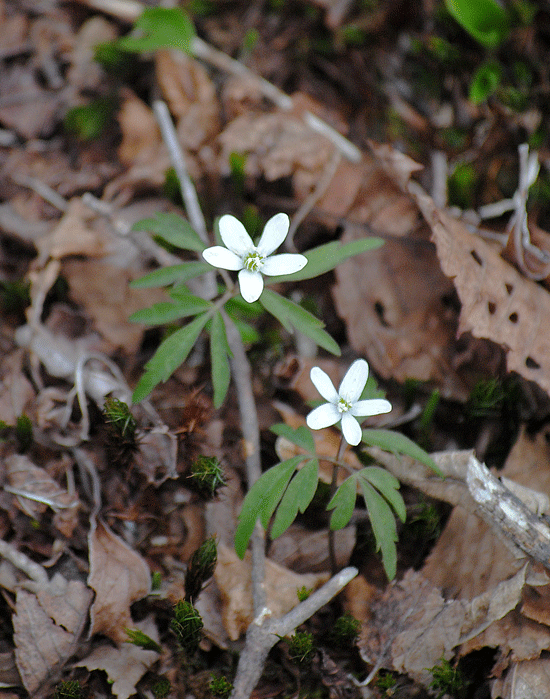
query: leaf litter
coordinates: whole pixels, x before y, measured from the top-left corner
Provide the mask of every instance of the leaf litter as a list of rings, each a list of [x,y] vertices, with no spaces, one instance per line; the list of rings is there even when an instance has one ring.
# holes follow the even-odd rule
[[[29,455],[16,454],[13,444],[2,445],[1,526],[4,568],[0,584],[11,595],[13,634],[1,638],[13,650],[23,688],[38,697],[70,666],[106,671],[115,696],[130,697],[159,657],[125,642],[124,626],[136,627],[169,649],[151,590],[151,569],[169,575],[172,594],[183,594],[183,571],[192,551],[193,534],[202,533],[198,504],[183,480],[190,461],[202,451],[214,451],[238,470],[241,458],[234,434],[238,427],[234,404],[222,412],[218,431],[189,422],[182,397],[201,390],[207,402],[200,354],[157,391],[149,408],[134,407],[142,432],[140,459],[122,474],[96,441],[97,410],[110,392],[128,392],[140,373],[147,341],[143,326],[128,323],[128,316],[151,301],[157,290],[130,289],[127,283],[160,265],[182,260],[145,236],[129,235],[131,223],[170,207],[160,198],[169,161],[151,109],[137,85],[117,84],[119,104],[110,127],[96,143],[73,138],[67,150],[50,141],[67,109],[84,105],[91,93],[105,94],[113,87],[112,78],[91,58],[95,44],[118,36],[120,18],[92,14],[76,29],[74,7],[30,13],[8,2],[1,4],[0,41],[10,64],[1,79],[0,123],[13,144],[2,147],[2,236],[20,245],[17,272],[31,281],[31,305],[27,311],[27,336],[8,318],[0,395],[1,419],[11,426],[22,413],[31,415],[36,442]],[[373,146],[372,151],[340,150],[338,136],[365,130],[344,100],[316,99],[316,81],[308,68],[291,99],[292,109],[268,106],[253,73],[224,79],[191,57],[160,50],[155,56],[156,86],[171,108],[192,176],[199,184],[210,216],[234,210],[236,195],[227,185],[235,174],[235,153],[242,157],[244,185],[260,208],[279,208],[284,192],[305,222],[292,244],[339,234],[334,221],[342,221],[342,243],[370,236],[385,238],[385,246],[342,263],[318,297],[334,330],[346,333],[349,351],[367,357],[376,374],[399,384],[411,379],[437,389],[444,398],[463,403],[480,377],[497,376],[503,364],[548,392],[550,387],[545,316],[548,291],[526,275],[533,266],[512,265],[520,250],[488,243],[439,206],[412,178],[427,182],[415,161],[390,148]],[[457,505],[422,571],[402,571],[402,579],[381,591],[363,579],[351,604],[364,625],[359,647],[368,671],[377,666],[407,674],[428,685],[427,667],[486,646],[499,649],[492,696],[540,696],[548,670],[543,652],[550,648],[546,610],[547,586],[478,519],[463,474],[442,483],[405,458],[392,466],[408,486]],[[253,619],[246,562],[236,560],[227,535],[211,587],[205,590],[213,632],[208,637],[222,647],[244,633]],[[295,605],[295,588],[317,586],[326,578],[319,544],[304,546],[319,533],[296,524],[290,554],[276,540],[272,558],[300,568],[300,574],[269,562],[269,604],[278,615]],[[502,474],[526,487],[548,494],[544,433],[537,435],[532,452],[523,430]],[[428,133],[436,112],[425,117],[398,92],[398,82],[387,93],[409,127]],[[275,52],[262,41],[248,59],[255,70],[284,62],[284,51]],[[324,3],[326,26],[336,29],[350,11],[348,4]],[[232,532],[242,496],[237,486],[233,505],[212,526]],[[282,387],[292,402],[314,399],[304,380]],[[230,49],[235,38],[214,18],[203,26]],[[343,565],[358,542],[352,526],[337,546]],[[32,570],[32,558],[49,562],[32,586],[17,570]],[[337,432],[315,435],[329,457],[339,445]],[[389,21],[385,11],[358,23],[366,31]],[[459,438],[451,434],[447,458],[463,465],[468,459],[451,448]],[[286,405],[280,411],[288,423],[298,425],[302,417]],[[334,129],[329,135],[313,128],[316,118],[328,119]],[[327,359],[324,368],[336,379],[345,364]],[[294,452],[281,436],[273,446],[280,455]],[[27,370],[14,339],[34,358]],[[257,395],[276,374],[267,365]],[[73,401],[83,360],[84,391]],[[137,618],[135,603],[144,599],[149,615]],[[532,240],[544,249],[544,231],[534,229]],[[87,462],[78,447],[90,433]],[[297,353],[305,375],[312,358]],[[1,270],[6,279],[14,271],[6,257]],[[274,408],[264,396],[262,410],[273,417]],[[15,555],[25,545],[31,557],[26,562]],[[336,64],[331,73],[336,82],[344,77]],[[88,623],[92,650],[85,644],[84,629]],[[408,419],[404,400],[396,418]],[[357,468],[357,454],[348,451],[346,458]],[[159,599],[171,600],[164,582]],[[283,361],[291,360],[288,339]],[[460,515],[460,501],[471,509]],[[68,290],[59,294],[59,278]]]

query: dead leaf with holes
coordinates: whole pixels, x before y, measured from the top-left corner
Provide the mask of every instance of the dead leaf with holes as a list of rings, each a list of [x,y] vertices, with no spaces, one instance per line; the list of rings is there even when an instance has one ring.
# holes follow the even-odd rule
[[[125,699],[137,693],[136,685],[152,665],[159,657],[157,652],[150,650],[145,650],[131,643],[124,643],[119,647],[114,649],[112,645],[103,645],[97,648],[88,656],[77,664],[78,667],[85,667],[89,670],[104,670],[108,675],[111,686],[111,690],[118,699]],[[159,634],[153,618],[149,616],[141,622],[131,624],[132,628],[140,630],[157,643],[159,643]]]
[[[66,662],[75,651],[77,643],[87,620],[88,610],[93,594],[81,581],[75,580],[68,581],[57,573],[48,584],[39,587],[35,594],[21,589],[17,592],[15,613],[13,621],[16,664],[23,683],[28,692],[32,695],[47,681],[56,677]]]
[[[110,530],[104,523],[100,522],[92,526],[88,537],[90,565],[88,584],[95,592],[96,596],[91,611],[91,627],[90,634],[103,633],[117,643],[125,641],[126,637],[124,629],[133,625],[130,608],[133,603],[149,594],[151,587],[151,574],[149,568],[143,558]]]
[[[407,572],[403,579],[390,585],[378,599],[371,603],[367,619],[363,621],[363,630],[358,643],[361,656],[367,663],[408,675],[426,685],[433,679],[428,669],[439,663],[442,657],[451,659],[454,648],[480,633],[495,621],[502,618],[518,604],[525,583],[526,565],[518,573],[508,580],[470,600],[456,600],[446,601],[438,588],[434,586],[419,573],[412,571]]]

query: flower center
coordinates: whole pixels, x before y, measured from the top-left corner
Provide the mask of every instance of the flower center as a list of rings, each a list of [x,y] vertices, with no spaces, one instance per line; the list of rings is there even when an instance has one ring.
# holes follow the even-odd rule
[[[352,404],[344,399],[341,396],[337,404],[337,409],[339,413],[343,413],[348,411],[352,408]]]
[[[263,267],[264,257],[254,250],[246,255],[243,260],[243,264],[244,268],[250,271],[257,272]]]

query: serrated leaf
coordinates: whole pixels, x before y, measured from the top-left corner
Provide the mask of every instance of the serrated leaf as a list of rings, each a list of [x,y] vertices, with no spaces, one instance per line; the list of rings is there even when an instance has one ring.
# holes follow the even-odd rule
[[[181,50],[191,55],[191,43],[195,33],[193,24],[187,15],[178,8],[167,8],[157,7],[155,8],[146,8],[138,18],[135,23],[131,33],[115,42],[115,46],[121,50],[131,52],[139,52],[152,51],[162,48],[173,48]]]
[[[210,313],[206,313],[196,318],[187,325],[174,332],[162,342],[154,355],[146,364],[146,371],[140,379],[132,397],[134,403],[140,402],[148,395],[159,382],[166,381],[187,357],[205,325],[210,317]]]
[[[308,260],[308,262],[303,269],[298,272],[292,274],[270,277],[270,283],[278,283],[286,281],[297,281],[314,278],[333,269],[339,264],[349,258],[358,254],[381,247],[385,243],[381,238],[365,238],[344,244],[339,241],[333,241],[317,247],[303,253]]]
[[[274,434],[284,437],[297,446],[312,454],[315,454],[315,447],[313,437],[310,431],[303,425],[295,429],[284,423],[279,423],[272,426],[270,429]]]
[[[364,478],[380,492],[389,502],[403,523],[406,519],[406,509],[405,504],[401,495],[398,491],[400,486],[398,479],[396,478],[385,469],[375,466],[371,466],[363,469],[357,473],[359,479]]]
[[[395,577],[396,569],[396,548],[395,544],[398,538],[396,529],[395,518],[389,505],[385,499],[378,493],[374,489],[366,480],[360,479],[361,488],[369,516],[376,542],[377,550],[381,550],[383,563],[387,576],[391,580]]]
[[[141,309],[133,313],[128,319],[130,322],[139,323],[150,325],[156,325],[168,323],[181,318],[199,314],[208,310],[212,307],[212,304],[198,297],[189,294],[187,298],[178,299],[178,303],[166,302],[160,302],[148,308]]]
[[[305,458],[301,456],[295,456],[272,467],[261,476],[246,494],[238,519],[238,523],[235,534],[235,549],[238,556],[242,559],[245,553],[257,519],[260,518],[265,529],[275,508],[280,500],[289,481],[297,466]]]
[[[176,283],[183,283],[212,270],[212,266],[205,262],[201,262],[193,261],[158,269],[138,279],[132,281],[129,285],[133,288],[156,288],[170,285]]]
[[[224,400],[228,390],[231,376],[228,356],[229,350],[226,333],[225,326],[222,315],[219,312],[214,315],[210,332],[211,336],[210,343],[212,380],[214,391],[213,402],[216,409],[220,407]]]
[[[389,430],[379,429],[366,429],[362,431],[362,441],[366,444],[372,446],[377,446],[384,450],[397,454],[405,454],[423,463],[434,471],[438,475],[443,478],[444,476],[434,461],[427,452],[403,434]]]
[[[357,479],[355,473],[342,483],[328,504],[326,508],[335,510],[331,515],[330,524],[330,530],[338,530],[346,526],[349,522],[353,514],[356,500],[356,487]]]
[[[173,213],[169,213],[157,212],[154,217],[143,219],[139,221],[132,226],[132,230],[137,231],[147,231],[158,236],[168,243],[178,248],[202,252],[206,246],[188,222],[180,216]],[[211,270],[211,265],[207,267]]]
[[[295,519],[299,510],[302,514],[307,508],[315,494],[318,482],[318,474],[319,464],[317,458],[307,462],[298,472],[293,478],[287,488],[279,505],[270,534],[272,539],[277,538],[285,532]]]
[[[274,292],[269,289],[264,289],[260,299],[260,301],[266,310],[277,318],[289,333],[294,327],[300,332],[314,340],[319,346],[338,356],[341,354],[339,346],[329,334],[323,330],[324,323],[300,306]]]

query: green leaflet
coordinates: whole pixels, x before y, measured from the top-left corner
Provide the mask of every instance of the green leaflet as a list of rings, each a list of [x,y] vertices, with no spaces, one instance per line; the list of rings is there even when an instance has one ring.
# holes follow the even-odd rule
[[[398,538],[396,529],[395,518],[389,505],[383,497],[378,493],[374,489],[365,479],[361,478],[360,482],[371,524],[377,545],[377,549],[381,549],[383,564],[387,575],[390,580],[395,577],[396,569],[396,548],[395,544]]]
[[[176,283],[182,283],[198,276],[212,270],[212,266],[205,262],[198,262],[194,261],[166,267],[158,269],[142,277],[131,282],[130,285],[133,288],[156,288],[170,285]]]
[[[187,297],[182,297],[178,298],[176,303],[168,302],[160,302],[148,308],[141,309],[132,314],[129,318],[130,322],[147,324],[148,325],[157,325],[171,322],[180,318],[198,314],[207,311],[212,307],[211,303],[188,293]]]
[[[405,504],[399,492],[400,483],[397,479],[385,469],[375,466],[371,466],[363,469],[357,473],[359,480],[364,479],[377,489],[388,501],[403,523],[406,519],[406,509]]]
[[[315,447],[313,438],[311,432],[303,425],[295,429],[284,423],[279,423],[272,426],[270,429],[274,434],[284,437],[297,446],[305,450],[313,455],[315,452]]]
[[[362,431],[362,441],[366,444],[372,446],[377,446],[384,450],[397,454],[401,453],[409,456],[424,464],[433,470],[439,477],[444,477],[442,473],[428,453],[403,434],[383,429],[366,429]]]
[[[136,21],[130,34],[113,43],[121,50],[131,52],[141,52],[152,51],[162,48],[174,48],[179,49],[191,55],[191,45],[195,32],[193,24],[187,15],[177,8],[157,8],[146,8]]]
[[[137,231],[148,231],[158,236],[168,243],[178,248],[202,252],[206,246],[188,222],[180,216],[173,213],[167,213],[157,212],[154,217],[143,219],[137,222],[132,226],[132,230]],[[212,269],[209,264],[207,268]]]
[[[278,507],[270,534],[271,538],[274,539],[282,535],[295,519],[299,510],[302,514],[307,508],[315,494],[318,482],[318,473],[319,463],[317,459],[312,459],[305,464],[293,478],[288,486]]]
[[[284,492],[291,477],[299,463],[304,460],[305,456],[295,456],[272,467],[262,475],[250,489],[245,497],[238,519],[238,523],[235,535],[235,549],[239,558],[243,558],[257,519],[259,517],[265,529],[272,515]]]
[[[336,355],[340,355],[341,351],[338,345],[328,333],[322,329],[325,324],[303,308],[269,289],[264,289],[260,298],[260,301],[266,310],[278,319],[288,332],[292,331],[293,327],[300,332],[314,340],[319,346]]]
[[[270,277],[270,282],[279,283],[285,281],[298,281],[312,278],[325,273],[333,269],[339,264],[349,258],[367,251],[376,249],[385,243],[381,238],[363,238],[343,245],[340,241],[333,241],[317,247],[303,253],[308,260],[308,262],[302,270],[292,274]]]
[[[197,317],[187,325],[174,332],[162,342],[154,355],[146,364],[146,371],[140,379],[132,397],[134,403],[140,402],[150,393],[157,384],[168,379],[175,370],[187,357],[205,325],[212,315],[208,312]]]
[[[210,334],[211,369],[214,392],[213,402],[215,409],[219,408],[225,398],[230,382],[230,368],[228,356],[230,353],[227,340],[224,319],[219,311],[213,316]]]
[[[495,48],[507,38],[511,25],[510,15],[503,6],[494,0],[445,0],[446,8],[456,21],[477,41],[487,48]]]
[[[346,526],[351,519],[355,505],[356,499],[356,491],[357,477],[354,473],[342,483],[328,504],[327,509],[333,509],[334,511],[331,516],[330,523],[331,530],[339,530]]]

